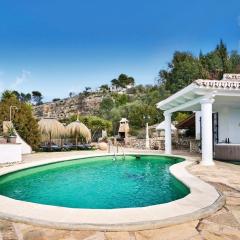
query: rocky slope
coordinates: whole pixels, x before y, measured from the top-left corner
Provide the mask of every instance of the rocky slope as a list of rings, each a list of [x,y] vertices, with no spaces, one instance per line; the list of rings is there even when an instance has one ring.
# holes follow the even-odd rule
[[[44,104],[38,106],[34,106],[34,114],[37,118],[48,117],[54,117],[61,120],[69,117],[75,114],[79,111],[80,114],[84,115],[93,114],[97,111],[99,110],[100,104],[102,100],[102,95],[100,94],[92,94],[87,96],[83,95],[76,96],[69,98],[63,99],[53,102],[44,103]]]

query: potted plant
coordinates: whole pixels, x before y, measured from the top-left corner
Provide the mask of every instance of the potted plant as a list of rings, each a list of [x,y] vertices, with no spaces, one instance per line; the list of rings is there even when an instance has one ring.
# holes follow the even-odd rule
[[[4,144],[7,143],[7,139],[4,135],[2,129],[0,129],[0,144]]]
[[[8,132],[7,141],[9,143],[16,144],[16,139],[17,137],[14,127],[13,128],[12,126],[8,128]]]

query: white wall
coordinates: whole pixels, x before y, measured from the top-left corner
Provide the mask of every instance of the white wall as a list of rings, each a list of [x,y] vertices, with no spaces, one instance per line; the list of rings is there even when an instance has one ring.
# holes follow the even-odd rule
[[[20,136],[16,130],[17,137],[16,142],[21,144],[21,153],[24,154],[28,154],[32,153],[32,149],[31,146],[26,143]]]
[[[231,143],[240,143],[240,109],[236,108],[226,107],[222,107],[217,109],[216,109],[218,113],[219,117],[219,142],[225,141],[226,138],[229,138]]]
[[[219,142],[225,141],[226,138],[229,138],[231,143],[240,143],[240,109],[236,108],[226,107],[222,106],[217,108],[215,106],[214,112],[218,112],[219,128],[218,126],[219,134]],[[196,135],[196,139],[200,140],[200,120],[201,112],[195,112],[195,123]]]
[[[6,163],[17,162],[22,160],[21,149],[21,144],[0,144],[0,164],[2,163]]]

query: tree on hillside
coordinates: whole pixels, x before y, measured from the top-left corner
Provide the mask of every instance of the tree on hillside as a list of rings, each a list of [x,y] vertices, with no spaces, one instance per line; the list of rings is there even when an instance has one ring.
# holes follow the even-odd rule
[[[168,70],[162,70],[159,72],[160,80],[161,83],[165,84],[166,90],[168,90],[172,93],[176,92],[180,89],[186,86],[196,79],[204,77],[203,76],[203,72],[202,67],[198,59],[199,58],[194,57],[191,53],[185,52],[175,52],[172,61],[168,65]]]
[[[32,97],[30,93],[24,94],[25,93],[21,93],[21,100],[24,102],[31,102]]]
[[[106,120],[97,116],[88,115],[86,116],[80,116],[79,119],[82,122],[91,130],[92,136],[94,139],[94,135],[98,132],[103,130],[107,130],[108,133],[111,132],[112,128],[112,124],[111,121]],[[76,120],[77,119],[77,115],[74,115],[70,117],[71,118],[67,120],[67,123],[69,123]]]
[[[117,135],[118,132],[119,122],[124,115],[121,114],[123,114],[122,111],[121,107],[113,107],[111,111],[106,114],[106,120],[107,118],[110,122],[111,120],[112,126],[112,131],[114,136]]]
[[[18,111],[14,113],[13,112],[12,120],[14,125],[16,129],[20,135],[28,144],[32,146],[33,149],[37,149],[40,142],[40,134],[38,128],[37,120],[33,117],[32,110],[32,108],[30,104],[23,102],[17,99],[17,97],[10,91],[5,91],[2,95],[0,103],[0,123],[1,123],[6,120],[8,121],[9,119],[9,110],[11,105],[17,106],[18,110]]]
[[[229,72],[234,73],[240,73],[240,56],[237,51],[232,51],[229,58]]]
[[[17,99],[15,92],[13,91],[11,91],[7,90],[3,92],[1,96],[1,101],[3,101],[10,98],[15,97]]]
[[[125,74],[120,74],[118,78],[117,79],[113,79],[111,82],[112,86],[115,86],[116,88],[123,87],[121,88],[125,88],[129,85],[133,85],[132,86],[135,84],[135,81],[133,77],[130,77]]]
[[[224,44],[222,40],[219,41],[221,42],[217,45],[216,50],[215,50],[218,55],[218,57],[219,57],[221,61],[222,74],[221,78],[222,77],[224,73],[228,72],[229,68],[228,63],[228,54],[226,45]]]
[[[118,78],[118,79],[120,86],[124,88],[125,87],[129,85],[134,85],[135,80],[134,79],[133,77],[130,77],[125,74],[120,74]]]
[[[120,87],[120,83],[119,83],[118,79],[115,79],[111,80],[112,87],[113,85],[114,87],[119,88]]]
[[[203,67],[206,71],[208,76],[206,77],[209,79],[222,79],[224,73],[230,72],[229,71],[229,61],[227,49],[225,44],[221,40],[214,50],[204,55],[202,53],[199,57],[200,62]]]
[[[179,123],[187,119],[191,114],[192,113],[186,112],[176,112],[175,115],[175,121],[177,121]]]
[[[32,98],[31,94],[29,93],[26,94],[21,92],[20,94],[19,92],[15,90],[11,92],[16,96],[16,97],[19,101],[24,102],[31,102],[31,98]]]
[[[41,93],[42,92],[36,91],[32,91],[32,96],[33,102],[37,105],[43,104],[42,103],[42,101],[43,97]]]
[[[107,115],[111,110],[114,106],[114,102],[112,97],[110,96],[106,96],[106,98],[105,96],[100,104],[100,108],[99,110],[102,117],[103,115],[103,117]]]
[[[202,53],[199,57],[199,59],[208,76],[207,78],[210,79],[222,79],[224,73],[239,73],[240,71],[240,56],[237,51],[233,51],[229,54],[226,46],[223,42],[222,40],[221,40],[214,50],[204,55]]]
[[[15,98],[20,99],[20,93],[17,91],[15,90],[11,92],[17,97]]]
[[[135,84],[135,79],[132,77],[128,77],[127,84],[127,85],[131,85],[134,86]]]
[[[83,94],[86,96],[88,96],[91,90],[91,87],[85,87],[85,91],[84,89]]]
[[[111,110],[104,113],[104,117],[112,122],[113,129],[113,133],[116,134],[119,126],[119,121],[120,121],[122,117],[126,117],[129,121],[131,129],[136,129],[136,130],[140,129],[144,127],[144,116],[146,115],[150,116],[150,120],[149,124],[153,124],[163,119],[162,112],[157,109],[155,105],[156,104],[150,105],[146,103],[142,100],[141,99],[137,99],[130,102],[125,103],[127,104],[117,106],[116,104]]]
[[[108,84],[104,84],[100,86],[100,90],[104,92],[105,92],[109,91],[109,87]]]
[[[69,95],[70,98],[74,97],[75,95],[76,97],[76,93],[72,92],[70,92]]]
[[[169,90],[171,94],[176,92],[189,84],[193,81],[199,78],[208,79],[222,79],[224,73],[236,73],[240,72],[240,55],[235,51],[230,54],[228,53],[226,45],[221,40],[214,50],[208,53],[204,54],[201,51],[198,57],[196,57],[192,54],[187,52],[175,52],[172,60],[168,65],[168,69],[164,69],[159,72],[159,83],[164,86],[166,90]]]
[[[126,94],[122,94],[115,93],[111,94],[114,104],[115,107],[118,107],[126,104],[130,101],[130,97]]]

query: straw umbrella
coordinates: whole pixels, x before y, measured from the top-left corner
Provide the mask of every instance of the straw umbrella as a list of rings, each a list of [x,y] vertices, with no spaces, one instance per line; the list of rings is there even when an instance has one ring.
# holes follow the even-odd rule
[[[66,130],[63,124],[58,121],[57,119],[53,118],[43,118],[38,122],[40,133],[41,131],[42,136],[50,138],[49,139],[50,143],[50,147],[51,149],[52,142],[52,138],[58,138],[63,136],[66,134]]]
[[[80,122],[78,117],[77,116],[77,120],[69,124],[66,129],[67,129],[67,133],[71,136],[75,137],[76,145],[77,148],[78,138],[80,136],[84,137],[87,142],[89,142],[91,139],[91,132],[86,126],[86,125]]]

